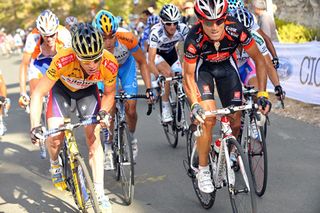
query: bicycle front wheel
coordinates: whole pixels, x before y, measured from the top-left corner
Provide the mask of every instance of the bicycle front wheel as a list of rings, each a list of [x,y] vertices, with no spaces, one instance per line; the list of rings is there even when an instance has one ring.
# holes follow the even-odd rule
[[[129,205],[132,203],[134,191],[134,165],[133,154],[132,145],[130,141],[129,143],[128,136],[128,130],[125,124],[119,129],[120,133],[119,135],[120,143],[120,148],[119,152],[120,156],[119,161],[119,165],[120,179],[123,193],[125,202]]]
[[[100,212],[98,200],[95,192],[93,183],[88,171],[88,170],[83,159],[80,155],[76,155],[75,158],[74,163],[75,169],[72,175],[73,177],[73,183],[74,189],[73,191],[75,200],[78,207],[81,212],[88,212],[91,208],[96,213]]]
[[[264,132],[264,128],[262,127],[256,126],[258,131],[258,135],[259,135],[257,138],[249,137],[249,144],[248,148],[249,162],[250,168],[252,175],[256,194],[260,197],[264,195],[266,188],[267,185],[268,169],[267,150]]]
[[[192,155],[193,150],[197,148],[195,146],[194,148],[196,138],[195,137],[193,133],[194,133],[194,129],[195,125],[191,123],[189,130],[187,134],[187,147],[188,169],[188,176],[191,178],[193,187],[197,197],[200,202],[201,206],[205,209],[210,209],[213,205],[215,201],[216,190],[211,193],[205,193],[200,190],[198,186],[198,181],[196,177],[196,173],[191,167],[191,163],[193,167],[198,168],[199,162],[198,158],[198,154],[196,150],[193,156]]]
[[[176,116],[175,111],[177,110],[172,110],[175,106],[171,104],[171,108],[172,112],[173,120],[169,122],[162,122],[163,129],[166,136],[166,138],[168,142],[171,146],[171,147],[176,148],[178,143],[178,130],[176,124]],[[162,117],[162,102],[161,98],[159,102],[160,104],[160,114]]]
[[[244,154],[243,150],[238,142],[234,139],[231,138],[227,141],[230,148],[235,154],[237,158],[237,162],[233,166],[230,171],[227,172],[229,195],[232,208],[235,213],[256,213],[256,203],[253,183],[252,178],[249,167],[247,155]]]

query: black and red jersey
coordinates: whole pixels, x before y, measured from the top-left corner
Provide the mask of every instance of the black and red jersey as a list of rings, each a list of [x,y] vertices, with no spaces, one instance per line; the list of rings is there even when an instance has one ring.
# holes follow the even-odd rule
[[[245,50],[252,46],[255,42],[250,33],[235,17],[227,16],[225,23],[225,30],[221,40],[219,42],[219,46],[214,47],[214,43],[204,32],[201,23],[196,24],[191,28],[185,41],[184,48],[184,58],[186,62],[191,63],[196,63],[199,58],[200,58],[206,62],[218,63],[226,60],[230,58],[235,51],[237,47],[241,44]]]

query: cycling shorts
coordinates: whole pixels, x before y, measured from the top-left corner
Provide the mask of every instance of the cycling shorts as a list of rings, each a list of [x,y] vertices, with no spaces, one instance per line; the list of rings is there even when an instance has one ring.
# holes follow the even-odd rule
[[[47,119],[53,117],[61,117],[70,118],[71,110],[70,112],[71,104],[71,100],[73,99],[75,100],[77,109],[81,120],[87,119],[97,114],[100,108],[101,104],[97,86],[96,85],[92,85],[84,89],[79,90],[75,92],[70,91],[59,79],[50,91],[46,115]]]
[[[243,65],[239,67],[239,72],[240,78],[242,82],[245,86],[247,86],[250,79],[256,76],[256,71],[255,66],[251,58],[249,58]]]
[[[52,60],[52,58],[44,58],[42,59],[35,59],[31,61],[30,66],[28,70],[28,79],[29,81],[33,79],[40,79],[46,72],[49,67]]]
[[[157,65],[162,62],[164,61],[168,63],[171,68],[172,72],[179,73],[183,72],[182,71],[182,68],[177,52],[175,48],[168,53],[162,53],[158,51],[157,52],[155,59],[155,65]],[[147,56],[148,58],[148,55]]]
[[[239,106],[242,104],[242,85],[240,80],[235,62],[231,59],[217,63],[211,63],[209,62],[203,63],[201,58],[198,62],[196,67],[197,67],[195,74],[195,80],[198,87],[198,95],[199,101],[210,100],[214,100],[214,87],[216,82],[216,87],[223,107],[232,106],[230,105]]]

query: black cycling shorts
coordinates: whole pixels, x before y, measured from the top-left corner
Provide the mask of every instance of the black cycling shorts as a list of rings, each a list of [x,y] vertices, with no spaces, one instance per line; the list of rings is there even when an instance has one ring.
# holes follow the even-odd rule
[[[201,59],[197,62],[197,66],[195,74],[195,78],[198,88],[199,94],[202,100],[214,100],[214,82],[216,83],[217,91],[223,107],[232,106],[230,105],[239,106],[242,104],[242,85],[238,74],[237,67],[232,59],[217,63],[211,63],[207,62],[203,63]]]
[[[170,67],[178,60],[178,55],[176,49],[177,48],[173,48],[170,52],[166,52],[158,50],[157,49],[157,54],[159,55],[168,63]]]
[[[70,106],[71,108],[71,100],[73,99],[75,100],[77,109],[81,120],[89,118],[97,114],[100,109],[101,103],[97,86],[95,85],[90,86],[87,88],[79,90],[75,92],[70,91],[59,79],[50,91],[46,115],[47,119],[53,117],[62,117],[69,118],[71,113]]]

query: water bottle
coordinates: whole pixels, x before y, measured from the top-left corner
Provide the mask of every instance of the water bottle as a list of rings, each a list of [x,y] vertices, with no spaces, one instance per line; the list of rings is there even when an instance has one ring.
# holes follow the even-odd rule
[[[221,142],[221,138],[219,138],[215,141],[214,146],[214,151],[217,153],[221,152],[220,151]]]
[[[255,123],[253,119],[251,122],[251,137],[254,139],[258,139],[259,137],[259,135],[256,124]]]
[[[43,140],[41,139],[39,143],[40,151],[40,155],[41,159],[45,159],[46,157],[46,153],[45,140]]]

